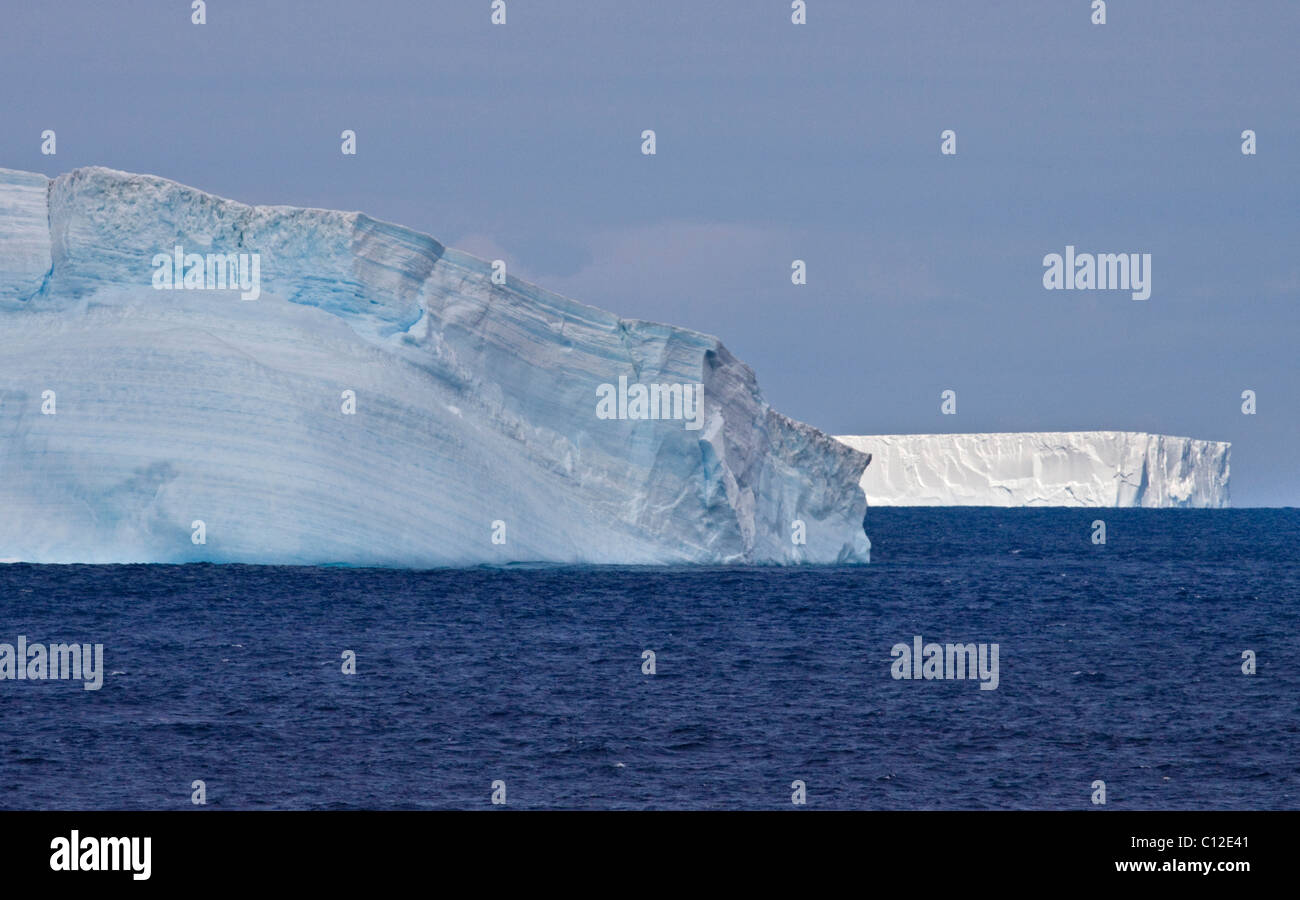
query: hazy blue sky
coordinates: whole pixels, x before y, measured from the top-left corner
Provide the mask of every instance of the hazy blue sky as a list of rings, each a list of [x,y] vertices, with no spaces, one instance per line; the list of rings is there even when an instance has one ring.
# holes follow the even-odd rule
[[[1111,1],[1106,26],[1091,25],[1090,0],[902,3],[808,0],[808,25],[791,25],[789,0],[612,2],[592,0],[508,0],[508,25],[489,25],[489,0],[252,2],[209,0],[206,26],[190,24],[190,2],[51,2],[5,5],[0,36],[0,166],[57,174],[90,163],[157,174],[246,202],[356,209],[427,232],[446,244],[510,262],[512,273],[623,315],[665,321],[714,333],[753,368],[774,407],[834,433],[1124,429],[1231,440],[1233,505],[1299,505],[1300,277],[1300,2]],[[1043,256],[1073,243],[1081,251],[1152,253],[1152,298],[1136,303],[1124,292],[1048,292],[1042,288]],[[958,415],[940,415],[940,391],[958,391]],[[56,129],[58,156],[41,156],[39,133]],[[790,284],[790,261],[808,261],[808,285]],[[342,129],[357,130],[358,156],[340,154]],[[940,131],[956,130],[958,155],[940,155]],[[640,155],[640,132],[657,130],[657,156]],[[1242,390],[1258,392],[1258,415],[1241,415]],[[1242,130],[1257,131],[1258,155],[1241,155]]]

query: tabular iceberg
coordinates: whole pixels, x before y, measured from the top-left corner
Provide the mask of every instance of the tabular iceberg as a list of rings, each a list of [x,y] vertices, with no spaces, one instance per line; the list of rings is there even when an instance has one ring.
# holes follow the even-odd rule
[[[873,457],[860,482],[870,506],[998,506],[1149,507],[1228,507],[1229,443],[1142,433],[1098,431],[1021,433],[840,436],[836,439]]]
[[[620,318],[512,278],[494,284],[490,265],[421,234],[356,213],[240,204],[155,177],[89,167],[57,178],[0,169],[0,558],[42,562],[218,561],[432,566],[535,561],[582,563],[831,563],[866,561],[865,502],[857,483],[870,457],[768,408],[751,371],[712,337],[672,326]],[[703,416],[696,431],[678,419],[598,418],[598,390],[632,384],[702,385]],[[173,290],[154,289],[175,247],[182,254],[254,255],[260,264],[257,298],[197,280],[188,291],[178,269]]]

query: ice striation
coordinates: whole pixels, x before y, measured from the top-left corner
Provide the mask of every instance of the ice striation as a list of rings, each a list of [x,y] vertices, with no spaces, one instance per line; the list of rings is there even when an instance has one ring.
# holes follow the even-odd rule
[[[713,337],[672,326],[620,318],[515,279],[493,283],[490,263],[448,248],[428,236],[357,213],[244,205],[158,178],[87,167],[56,178],[0,169],[0,558],[41,562],[223,562],[435,566],[535,561],[619,564],[857,562],[867,559],[863,494],[856,486],[869,457],[768,407],[751,371]],[[153,259],[179,245],[189,254],[259,254],[261,296],[247,302],[232,290],[155,290]],[[622,377],[635,384],[703,384],[703,427],[691,431],[678,420],[597,419],[597,388]],[[345,391],[355,392],[356,415],[342,414]],[[798,520],[807,543],[791,540]]]
[[[1098,431],[967,434],[932,434],[840,436],[836,439],[873,457],[860,482],[869,506],[904,506],[1225,507],[1229,506],[1229,443],[1134,432]]]

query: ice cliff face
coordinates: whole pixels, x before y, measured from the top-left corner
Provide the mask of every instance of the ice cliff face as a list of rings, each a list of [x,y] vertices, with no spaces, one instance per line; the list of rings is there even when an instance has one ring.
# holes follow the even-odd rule
[[[860,482],[870,506],[1003,506],[1158,507],[1228,507],[1229,443],[1139,433],[1100,432],[840,436],[836,439],[873,457]]]
[[[852,562],[865,559],[864,498],[856,486],[869,457],[768,408],[752,374],[713,337],[669,326],[622,319],[511,278],[494,285],[489,263],[444,247],[427,236],[356,213],[242,205],[158,178],[90,167],[55,178],[0,169],[0,558],[45,562],[220,561],[428,566],[531,561],[606,563]],[[246,302],[233,290],[155,290],[156,258],[179,245],[189,254],[259,254],[260,297]],[[691,431],[679,420],[600,419],[596,414],[599,387],[622,377],[632,384],[703,385],[703,427]],[[344,414],[348,391],[354,392],[356,414]]]

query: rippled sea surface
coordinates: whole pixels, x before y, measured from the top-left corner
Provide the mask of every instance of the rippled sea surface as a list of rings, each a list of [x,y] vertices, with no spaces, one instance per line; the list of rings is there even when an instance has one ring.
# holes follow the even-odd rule
[[[0,681],[0,806],[8,808],[191,808],[192,782],[204,781],[208,808],[489,808],[493,781],[504,781],[510,808],[791,808],[792,781],[804,781],[811,808],[1086,808],[1096,779],[1103,779],[1111,808],[1300,808],[1299,510],[872,510],[867,518],[874,562],[855,568],[517,568],[419,572],[330,568],[218,566],[0,566],[0,641],[103,643],[105,684],[96,692],[69,681]],[[998,689],[963,680],[894,680],[891,647],[924,641],[999,644]],[[1091,543],[1093,520],[1106,520],[1107,544]],[[1256,653],[1257,674],[1242,674],[1245,650]],[[356,675],[343,674],[343,652],[356,653]],[[642,674],[645,650],[655,652],[655,675]]]

